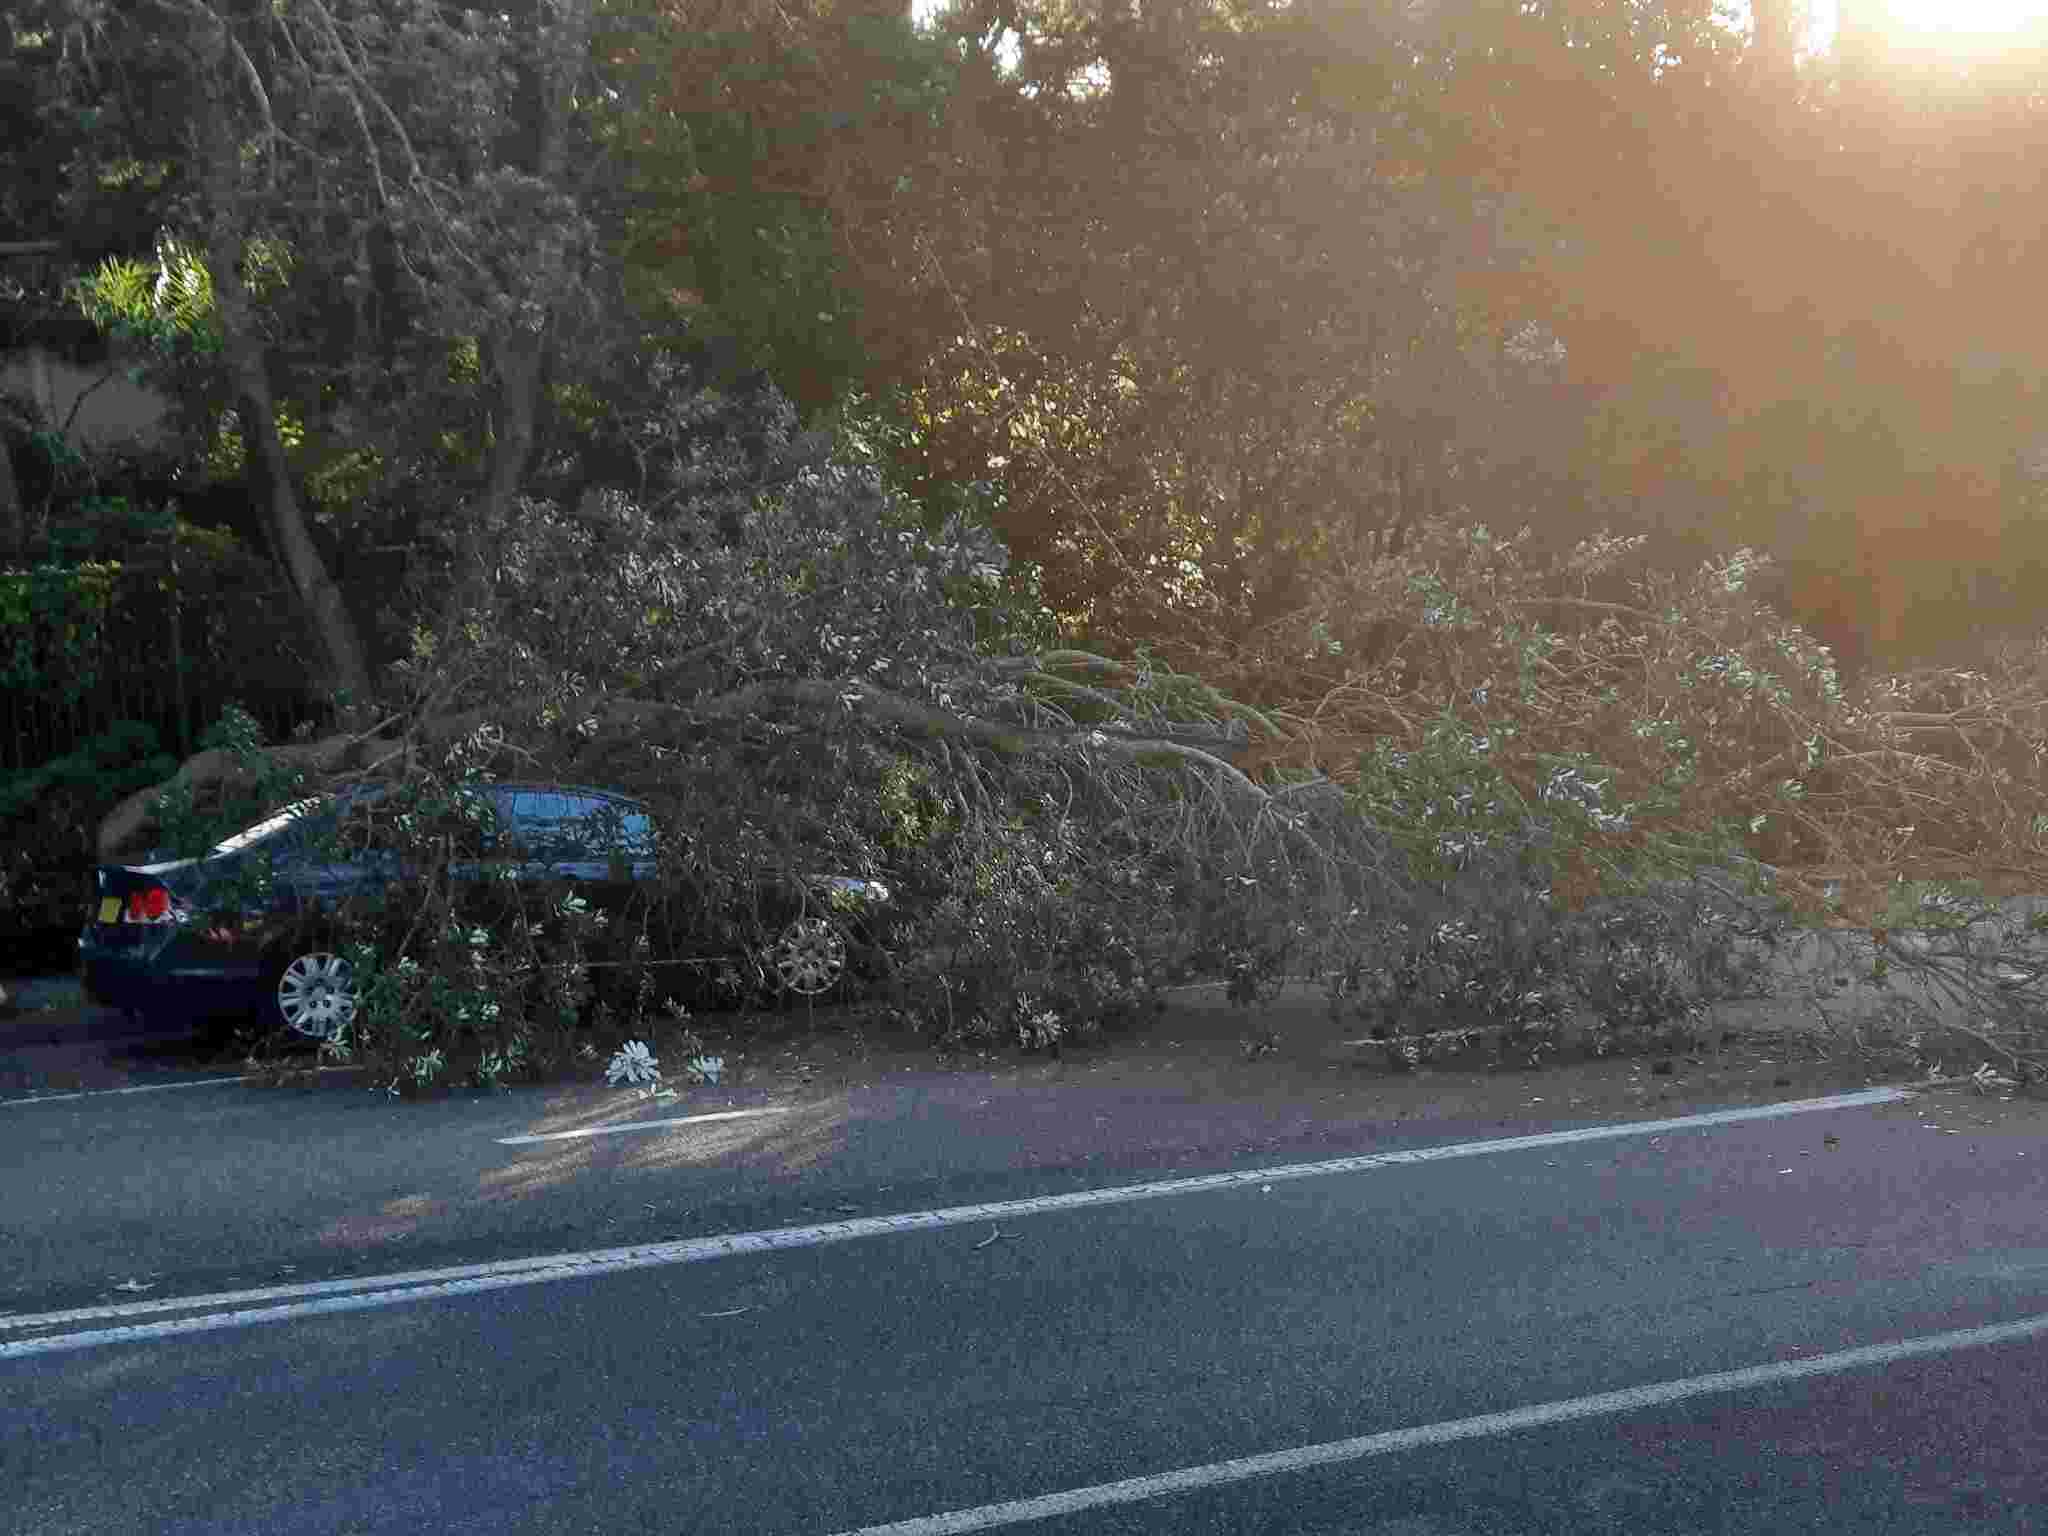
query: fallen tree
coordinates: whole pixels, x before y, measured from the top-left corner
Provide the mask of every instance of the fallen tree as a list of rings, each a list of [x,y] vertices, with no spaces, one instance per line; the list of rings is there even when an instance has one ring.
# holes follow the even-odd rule
[[[1269,974],[1299,962],[1308,931],[1358,899],[1378,855],[1364,838],[1345,843],[1343,794],[1327,782],[1249,776],[1241,766],[1271,722],[1153,660],[989,645],[1003,622],[1005,552],[985,531],[957,520],[932,529],[859,466],[817,465],[767,492],[695,449],[675,457],[696,488],[691,496],[588,494],[570,512],[539,498],[470,508],[415,594],[411,652],[385,681],[375,726],[310,741],[261,744],[247,719],[232,719],[173,774],[116,805],[97,830],[104,857],[156,839],[187,854],[286,801],[375,780],[406,816],[369,816],[352,838],[405,840],[414,868],[437,869],[474,835],[453,807],[477,777],[605,784],[648,804],[663,835],[661,887],[711,926],[777,875],[819,868],[885,876],[913,915],[889,997],[900,1014],[938,1033],[1015,1032],[1042,1044],[1135,1011],[1164,984],[1188,975]],[[373,1006],[348,1048],[412,1080],[461,1042],[494,1062],[567,1049],[559,1021],[593,1006],[580,982],[540,997],[530,983],[541,972],[600,977],[637,966],[542,913],[445,954],[454,910],[435,916],[448,883],[424,880],[409,915],[364,916],[355,937]],[[606,1005],[645,1030],[647,997],[612,987]]]
[[[1011,632],[1005,551],[985,530],[955,519],[931,528],[860,465],[815,465],[766,492],[679,443],[674,473],[692,492],[586,495],[571,512],[541,498],[470,509],[416,595],[410,655],[391,672],[377,729],[266,750],[235,729],[151,791],[131,796],[100,828],[104,848],[131,842],[156,818],[195,851],[201,800],[223,815],[236,794],[275,803],[343,783],[381,777],[412,810],[364,829],[436,869],[476,838],[460,809],[463,784],[490,777],[609,785],[648,804],[662,833],[660,882],[709,924],[775,876],[822,868],[879,877],[906,896],[891,1007],[936,1035],[1049,1043],[1133,1013],[1174,980],[1220,979],[1247,1002],[1290,975],[1328,978],[1334,1000],[1392,1030],[1499,1027],[1506,1049],[1540,1054],[1569,1006],[1599,1008],[1620,1037],[1687,1025],[1703,999],[1733,983],[1725,955],[1763,899],[1687,879],[1736,851],[1666,814],[1675,780],[1606,774],[1589,750],[1545,754],[1576,705],[1607,696],[1632,651],[1600,652],[1574,682],[1554,645],[1504,637],[1467,616],[1444,577],[1414,587],[1435,652],[1410,697],[1391,698],[1384,672],[1347,676],[1320,704],[1250,709],[1219,681],[1151,659],[989,643]],[[375,1000],[352,1042],[402,1078],[430,1080],[460,1042],[494,1062],[560,1056],[591,1006],[588,977],[634,973],[632,954],[596,961],[580,919],[539,913],[477,939],[447,904],[450,882],[424,882],[413,909],[365,920],[356,951]],[[1483,717],[1461,716],[1446,683],[1479,700],[1505,693],[1550,733],[1495,749]],[[638,982],[601,1004],[619,1030],[652,1028]],[[1372,734],[1339,734],[1377,698],[1390,700]],[[1666,734],[1636,756],[1656,768],[1684,758]],[[583,976],[536,1000],[532,977]]]

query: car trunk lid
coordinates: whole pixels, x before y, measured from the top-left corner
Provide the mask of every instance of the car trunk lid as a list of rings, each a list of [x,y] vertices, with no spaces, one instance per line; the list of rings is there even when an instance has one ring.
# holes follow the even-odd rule
[[[166,939],[193,911],[187,897],[193,859],[141,866],[102,865],[96,869],[89,920],[99,943],[119,947],[148,946]]]

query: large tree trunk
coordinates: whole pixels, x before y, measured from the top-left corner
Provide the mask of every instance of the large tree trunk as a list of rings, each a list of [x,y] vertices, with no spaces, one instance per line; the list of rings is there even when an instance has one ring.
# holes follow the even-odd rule
[[[540,334],[514,330],[489,340],[483,357],[493,380],[496,405],[493,440],[486,481],[486,505],[497,511],[506,510],[525,478],[533,453],[544,357],[544,341]]]
[[[195,104],[205,119],[194,126],[207,176],[211,214],[207,255],[226,362],[237,393],[250,479],[266,527],[321,649],[321,682],[329,691],[346,692],[358,707],[368,698],[371,680],[364,648],[339,590],[310,535],[285,457],[269,382],[263,344],[240,268],[247,231],[241,216],[240,153],[231,105],[238,65],[249,66],[226,23],[216,23],[212,40],[218,51],[208,75],[207,99]]]
[[[353,704],[362,705],[371,690],[371,678],[364,647],[338,586],[312,540],[286,462],[260,350],[246,342],[229,342],[226,349],[239,388],[244,438],[248,450],[252,485],[260,491],[260,513],[321,649],[325,689],[348,694]]]
[[[26,553],[29,537],[27,513],[11,463],[11,454],[4,441],[0,441],[0,555]]]
[[[338,587],[313,541],[286,461],[261,347],[250,328],[247,301],[235,268],[236,255],[216,244],[209,255],[225,338],[224,350],[237,390],[252,489],[258,491],[258,510],[321,648],[325,687],[346,692],[358,705],[368,697],[371,681],[364,648]]]
[[[524,42],[514,122],[499,147],[506,162],[559,189],[565,182],[569,114],[573,109],[573,82],[587,55],[591,10],[589,0],[513,0],[507,11]],[[495,397],[494,441],[486,475],[485,503],[496,511],[508,508],[531,464],[555,318],[547,315],[529,327],[516,318],[482,343]]]

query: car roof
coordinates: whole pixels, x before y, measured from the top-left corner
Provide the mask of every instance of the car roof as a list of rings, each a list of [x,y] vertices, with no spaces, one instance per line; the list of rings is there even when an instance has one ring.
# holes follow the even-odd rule
[[[637,797],[619,789],[560,781],[519,779],[515,780],[487,780],[464,786],[486,793],[505,791],[565,792],[641,804]],[[379,798],[390,792],[391,784],[373,783],[333,792],[313,799],[320,803],[334,801],[343,803]]]
[[[636,797],[617,789],[555,781],[535,780],[489,781],[485,788],[494,789],[579,793],[602,798],[640,803]]]
[[[229,845],[244,846],[260,837],[282,829],[290,821],[314,815],[332,806],[344,807],[377,802],[390,792],[390,784],[366,783],[305,797],[272,811],[214,847],[217,852]],[[647,809],[643,802],[624,792],[603,787],[544,780],[492,780],[473,786],[484,792],[548,792],[581,794]]]

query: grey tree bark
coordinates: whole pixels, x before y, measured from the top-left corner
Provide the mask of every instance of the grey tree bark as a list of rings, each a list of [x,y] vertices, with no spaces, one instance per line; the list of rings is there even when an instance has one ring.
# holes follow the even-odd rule
[[[27,512],[11,462],[11,457],[4,443],[0,443],[0,554],[26,550],[29,533]]]
[[[523,88],[514,99],[531,121],[516,123],[502,145],[512,164],[551,187],[561,188],[566,180],[569,127],[575,79],[586,61],[591,20],[591,0],[516,0],[510,10],[523,44],[520,68]],[[496,395],[495,440],[487,469],[485,493],[489,507],[505,509],[531,465],[555,315],[517,315],[481,343]]]
[[[339,589],[311,536],[284,452],[260,334],[241,270],[246,235],[239,178],[240,149],[230,95],[244,78],[254,74],[225,20],[213,14],[203,98],[194,104],[201,116],[194,129],[211,197],[207,253],[226,359],[238,396],[252,482],[261,492],[261,515],[321,649],[325,686],[360,702],[368,696],[371,680],[365,649]]]

